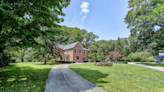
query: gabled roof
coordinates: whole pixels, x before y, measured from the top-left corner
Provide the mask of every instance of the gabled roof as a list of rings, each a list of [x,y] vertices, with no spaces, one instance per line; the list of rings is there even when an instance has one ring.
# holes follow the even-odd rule
[[[63,45],[57,44],[56,47],[61,49],[64,50],[74,48],[77,43],[81,44],[78,42],[79,41],[66,45]],[[86,50],[88,49],[81,47],[85,50]]]

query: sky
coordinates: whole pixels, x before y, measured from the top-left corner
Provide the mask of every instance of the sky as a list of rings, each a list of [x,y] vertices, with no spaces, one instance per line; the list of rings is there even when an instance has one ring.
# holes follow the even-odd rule
[[[85,29],[89,32],[93,32],[94,34],[99,36],[100,37],[96,40],[115,40],[119,37],[122,38],[127,37],[130,35],[130,31],[131,30],[127,29],[127,24],[125,24],[124,19],[129,9],[128,6],[128,0],[71,0],[70,5],[64,9],[63,8],[63,12],[67,15],[62,18],[64,18],[64,22],[60,23],[60,25],[64,25],[70,27],[77,27],[81,29]]]

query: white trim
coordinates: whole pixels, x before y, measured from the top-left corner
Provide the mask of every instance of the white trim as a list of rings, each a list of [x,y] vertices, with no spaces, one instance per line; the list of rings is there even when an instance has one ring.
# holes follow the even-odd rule
[[[78,61],[80,61],[80,57],[79,55],[79,60]],[[76,55],[76,59],[77,61],[77,56]]]

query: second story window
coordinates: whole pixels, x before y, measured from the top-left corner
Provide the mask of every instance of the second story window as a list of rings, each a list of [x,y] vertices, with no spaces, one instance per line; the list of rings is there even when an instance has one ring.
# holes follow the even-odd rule
[[[71,51],[70,49],[70,53],[71,55]]]
[[[74,53],[76,53],[76,49],[74,49]]]
[[[84,51],[85,56],[86,55],[86,51]]]
[[[67,53],[68,55],[68,51],[67,49]]]
[[[81,55],[81,48],[79,51]]]

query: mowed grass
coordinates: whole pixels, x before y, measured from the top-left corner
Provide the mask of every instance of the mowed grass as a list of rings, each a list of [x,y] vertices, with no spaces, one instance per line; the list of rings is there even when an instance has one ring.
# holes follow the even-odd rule
[[[0,71],[0,92],[44,92],[46,83],[46,81],[48,77],[49,72],[52,67],[56,65],[49,63],[46,65],[42,64],[45,62],[24,62],[22,63],[10,63],[10,65],[5,67],[6,68],[2,71]]]
[[[158,70],[147,68],[140,66],[125,64],[114,64],[114,66],[108,66],[104,67],[98,66],[94,66],[94,65],[90,63],[88,64],[82,64],[72,65],[68,67],[86,79],[90,81],[96,85],[100,87],[109,92],[164,92],[164,72]]]
[[[140,62],[136,62],[136,63],[141,64],[153,66],[157,66],[164,67],[164,64],[157,64],[154,62],[142,62],[144,63]]]

